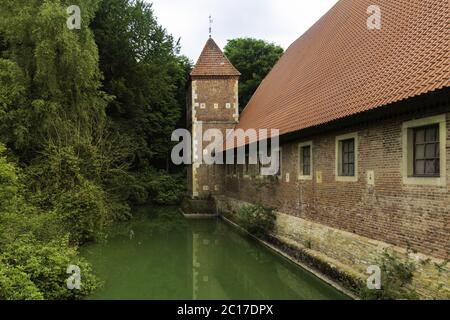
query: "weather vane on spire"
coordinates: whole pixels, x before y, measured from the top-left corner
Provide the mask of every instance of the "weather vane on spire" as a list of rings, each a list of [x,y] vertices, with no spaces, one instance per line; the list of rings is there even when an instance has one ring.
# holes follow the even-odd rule
[[[209,36],[211,39],[212,31],[212,26],[213,22],[212,17],[213,16],[209,15]]]

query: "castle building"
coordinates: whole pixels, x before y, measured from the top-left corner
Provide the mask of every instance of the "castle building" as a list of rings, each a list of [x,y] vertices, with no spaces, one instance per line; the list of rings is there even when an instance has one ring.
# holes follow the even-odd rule
[[[237,210],[241,205],[250,203],[272,208],[277,212],[277,225],[274,236],[278,241],[289,245],[353,278],[364,279],[368,265],[376,264],[384,249],[388,248],[400,256],[408,251],[420,264],[414,286],[422,297],[450,297],[450,265],[442,262],[450,258],[450,28],[450,7],[447,0],[379,0],[381,28],[369,28],[367,23],[370,0],[341,0],[311,28],[291,45],[260,86],[239,117],[237,93],[239,73],[226,58],[213,40],[209,39],[192,73],[189,97],[189,121],[194,136],[199,123],[203,128],[273,129],[280,130],[280,147],[281,170],[275,179],[262,178],[252,165],[238,165],[236,170],[227,170],[226,165],[193,164],[189,171],[189,192],[192,197],[203,198],[218,196],[217,204],[222,213]],[[432,266],[440,263],[443,267],[438,271]]]

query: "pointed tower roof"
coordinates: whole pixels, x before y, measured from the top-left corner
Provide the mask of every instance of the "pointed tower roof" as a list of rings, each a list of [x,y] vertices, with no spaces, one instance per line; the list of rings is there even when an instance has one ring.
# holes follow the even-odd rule
[[[236,69],[226,57],[222,51],[213,39],[209,38],[198,60],[191,73],[191,76],[241,76],[240,72]]]

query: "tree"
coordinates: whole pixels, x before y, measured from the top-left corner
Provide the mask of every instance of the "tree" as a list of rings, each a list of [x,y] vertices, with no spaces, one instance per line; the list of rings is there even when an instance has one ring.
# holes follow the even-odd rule
[[[239,98],[241,110],[247,105],[256,90],[262,81],[271,70],[284,52],[280,46],[261,40],[250,38],[239,38],[237,39],[229,40],[224,50],[224,53],[231,62],[242,74],[240,79],[239,88]]]
[[[138,181],[139,174],[130,170],[142,168],[151,161],[165,157],[169,150],[171,133],[181,115],[184,105],[182,94],[190,68],[190,61],[178,55],[179,45],[156,21],[149,5],[142,1],[114,0],[77,0],[81,15],[81,29],[69,29],[67,8],[73,4],[70,0],[0,0],[0,278],[0,299],[77,299],[89,294],[98,284],[88,264],[78,257],[76,245],[99,238],[105,225],[109,222],[129,217],[132,198],[139,198],[143,203],[150,190],[159,202],[177,201],[181,183],[156,172],[146,182]],[[81,291],[68,291],[65,285],[68,263],[79,265],[83,270],[83,286]],[[99,43],[100,53],[95,40]]]
[[[28,202],[24,193],[25,188],[20,184],[19,175],[20,171],[16,164],[8,160],[6,156],[6,148],[0,142],[0,274],[0,300],[23,299],[78,299],[88,295],[98,286],[98,282],[87,262],[78,256],[77,248],[69,244],[69,237],[61,229],[61,218],[50,211],[43,211]],[[65,281],[67,277],[66,269],[69,264],[77,264],[83,271],[83,288],[79,291],[73,291],[67,290]]]
[[[178,56],[179,45],[157,21],[153,13],[151,4],[138,0],[110,0],[102,2],[92,26],[100,52],[100,67],[104,75],[104,90],[115,98],[109,105],[108,114],[113,124],[112,128],[122,139],[130,142],[130,147],[134,156],[133,168],[137,170],[159,162],[165,163],[171,147],[170,136],[183,112],[185,106],[184,99],[180,101],[180,88],[184,88],[190,68],[189,61],[182,57]]]
[[[87,208],[105,208],[107,196],[103,189],[106,178],[122,159],[117,157],[113,160],[114,153],[108,147],[107,120],[105,110],[110,97],[100,90],[102,77],[98,65],[98,53],[93,34],[89,26],[97,8],[97,1],[85,0],[78,1],[82,14],[83,23],[80,30],[70,30],[66,23],[68,16],[66,9],[71,5],[70,1],[53,0],[36,0],[26,1],[0,0],[2,10],[0,14],[0,31],[6,44],[0,58],[0,124],[0,138],[14,153],[24,170],[23,178],[34,204],[43,210],[54,210],[58,208],[58,203],[67,199],[78,200],[70,209],[85,210],[83,217],[89,222],[89,229],[82,231],[89,234],[82,239],[94,239],[102,227],[104,210],[93,216]],[[96,194],[97,207],[83,202],[88,200],[68,196],[73,192],[83,193],[82,189],[99,190]],[[77,230],[66,223],[68,227],[66,231],[72,234],[71,240],[78,240]],[[63,213],[69,218],[71,212],[67,210]]]

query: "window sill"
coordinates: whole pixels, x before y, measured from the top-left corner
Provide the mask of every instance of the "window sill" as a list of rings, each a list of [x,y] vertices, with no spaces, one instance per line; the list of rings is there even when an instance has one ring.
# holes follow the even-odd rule
[[[445,177],[403,177],[403,184],[408,185],[416,185],[435,186],[446,186],[446,181]]]
[[[336,176],[335,180],[338,182],[358,182],[358,177],[356,176]]]
[[[312,175],[306,175],[308,176],[303,175],[299,175],[298,178],[298,180],[311,180],[313,179]]]

